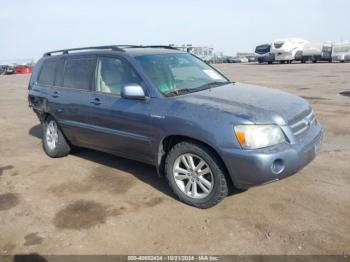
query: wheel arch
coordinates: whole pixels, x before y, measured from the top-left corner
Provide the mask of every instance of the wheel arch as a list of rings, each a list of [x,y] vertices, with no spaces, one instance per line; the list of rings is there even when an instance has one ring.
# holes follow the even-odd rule
[[[158,175],[160,176],[164,176],[165,168],[165,159],[168,153],[172,147],[181,142],[189,141],[190,142],[194,142],[203,146],[210,150],[216,157],[225,171],[225,175],[228,183],[232,186],[234,186],[232,180],[230,176],[227,168],[223,160],[216,150],[210,145],[207,143],[198,139],[189,136],[181,135],[170,135],[168,136],[163,138],[159,144],[157,158],[157,166],[156,164]]]
[[[38,117],[41,123],[42,124],[46,122],[48,118],[52,118],[53,119],[58,123],[57,119],[51,114],[49,112],[45,111],[41,112],[38,115]]]
[[[39,120],[42,125],[46,122],[48,118],[51,118],[57,122],[58,127],[62,133],[62,134],[70,146],[74,146],[68,138],[64,131],[60,125],[59,121],[57,120],[55,116],[46,111],[43,112],[41,112],[40,115],[38,115]]]

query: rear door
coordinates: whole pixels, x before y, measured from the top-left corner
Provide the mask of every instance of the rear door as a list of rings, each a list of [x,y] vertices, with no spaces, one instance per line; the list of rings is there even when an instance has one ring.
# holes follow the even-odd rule
[[[96,57],[92,55],[81,56],[75,55],[60,60],[57,67],[56,73],[55,84],[52,88],[51,93],[52,101],[51,106],[55,116],[59,123],[65,135],[67,136],[71,143],[78,145],[84,145],[89,143],[90,131],[86,126],[89,121],[89,109],[90,103],[89,96],[94,84],[94,75],[96,63]]]
[[[29,104],[33,107],[34,111],[41,115],[46,112],[53,114],[53,112],[50,112],[50,108],[52,97],[51,98],[52,92],[52,86],[54,85],[56,68],[57,68],[58,58],[45,58],[44,60],[39,61],[38,65],[39,66],[35,68],[40,71],[35,70],[30,80],[29,87]]]

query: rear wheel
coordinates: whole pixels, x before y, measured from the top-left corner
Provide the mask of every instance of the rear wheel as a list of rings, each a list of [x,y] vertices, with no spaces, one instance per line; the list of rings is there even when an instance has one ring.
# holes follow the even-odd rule
[[[70,146],[66,139],[62,133],[56,121],[51,117],[50,117],[44,122],[43,123],[43,136],[42,140],[43,148],[46,154],[51,157],[54,158],[66,156],[70,151]]]
[[[168,182],[173,191],[178,197],[182,201],[190,205],[200,208],[208,208],[213,206],[220,202],[228,193],[228,186],[223,166],[217,157],[208,148],[198,143],[189,141],[187,142],[181,142],[175,145],[170,151],[167,156],[165,169]]]

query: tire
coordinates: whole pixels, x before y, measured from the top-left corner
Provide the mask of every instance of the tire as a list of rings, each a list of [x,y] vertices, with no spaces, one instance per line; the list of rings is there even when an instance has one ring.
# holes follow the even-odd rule
[[[60,129],[57,122],[51,117],[48,117],[45,122],[42,123],[43,129],[42,145],[45,152],[49,157],[55,158],[62,157],[68,155],[71,149],[70,145],[69,144]],[[56,131],[56,135],[54,129],[54,127]]]
[[[192,206],[203,209],[212,207],[217,204],[228,195],[228,184],[225,175],[225,171],[221,162],[213,152],[206,147],[199,143],[191,141],[177,143],[167,155],[165,165],[165,172],[169,185],[177,197],[183,202]],[[200,164],[204,162],[204,166],[196,171],[189,171],[184,164],[182,156],[186,159],[187,164],[190,164],[189,157],[192,157],[194,166],[199,168]],[[187,172],[187,174],[182,172],[176,173],[177,167]],[[186,189],[189,184],[191,184],[188,188],[188,192],[186,193]],[[174,176],[181,177],[181,179],[176,179]],[[212,182],[210,187],[207,182]],[[207,191],[209,192],[203,191],[203,186]],[[197,194],[193,196],[194,190]],[[199,174],[204,171],[203,175]],[[205,170],[210,170],[206,172]]]

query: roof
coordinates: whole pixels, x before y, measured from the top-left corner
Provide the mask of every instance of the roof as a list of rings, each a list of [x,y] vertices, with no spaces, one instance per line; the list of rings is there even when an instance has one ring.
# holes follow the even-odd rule
[[[284,38],[276,39],[272,42],[274,43],[279,42],[301,42],[308,43],[308,41],[304,39],[296,37],[291,37],[289,38]]]
[[[44,53],[43,57],[48,57],[54,54],[59,55],[67,55],[72,53],[75,54],[87,53],[99,51],[120,52],[125,52],[133,56],[148,55],[157,54],[180,53],[185,53],[171,46],[162,46],[158,45],[148,46],[123,45],[110,45],[108,46],[96,46],[90,47],[74,48],[52,51]]]
[[[148,55],[164,54],[175,53],[185,53],[185,52],[178,50],[174,49],[160,48],[147,48],[143,47],[145,48],[128,48],[124,49],[127,53],[135,57],[135,56]]]

